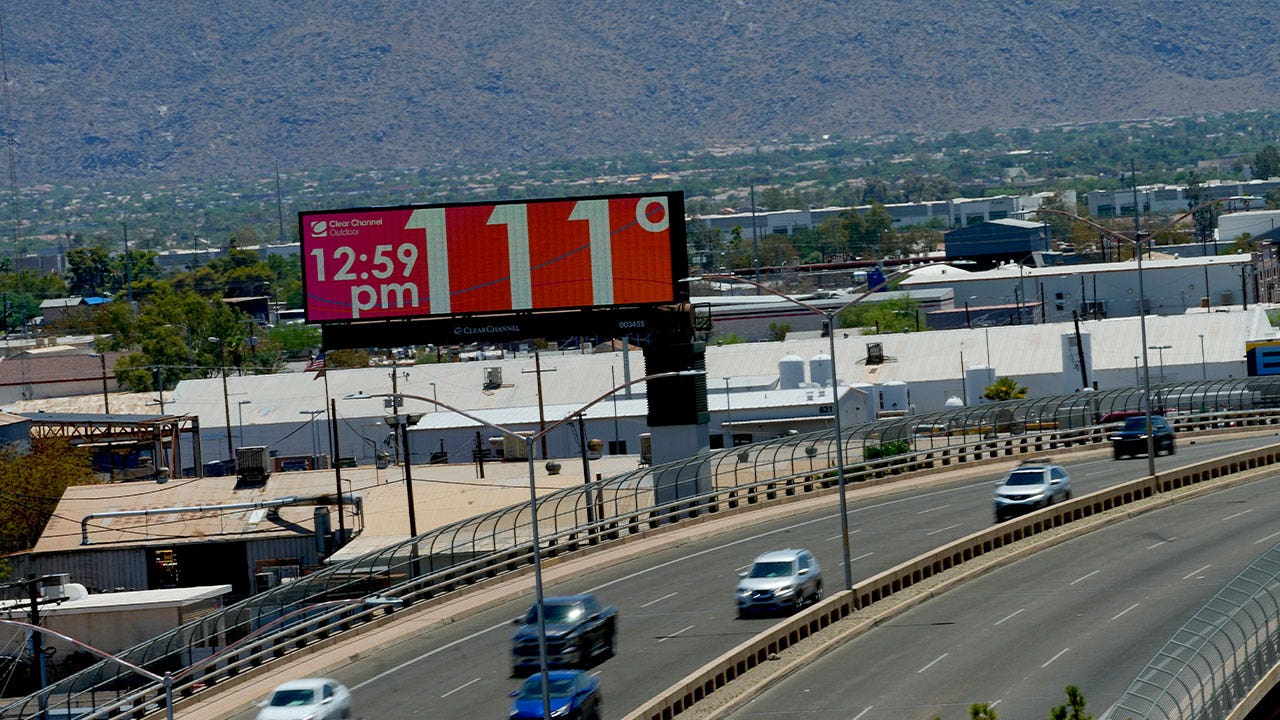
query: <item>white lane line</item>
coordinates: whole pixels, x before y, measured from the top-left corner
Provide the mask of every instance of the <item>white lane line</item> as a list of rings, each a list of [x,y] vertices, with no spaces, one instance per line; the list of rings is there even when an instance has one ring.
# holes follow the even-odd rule
[[[1139,607],[1140,603],[1134,603],[1134,604],[1112,617],[1111,621],[1117,620],[1124,615],[1138,607]]]
[[[1070,648],[1065,648],[1062,650],[1040,666],[1043,669],[1067,652]]]
[[[937,663],[943,659],[948,656],[949,653],[943,653],[943,654],[923,667],[916,672],[919,674],[924,672]]]
[[[829,542],[843,538],[843,534],[839,534],[824,539],[825,542]],[[853,529],[849,531],[849,535],[851,536],[861,531],[858,529]]]
[[[934,507],[919,511],[916,513],[921,515],[944,509],[951,507],[950,503],[945,505]]]
[[[1003,699],[998,699],[988,705],[991,708],[995,708],[1002,700]]]
[[[851,558],[851,563],[871,556],[875,554],[874,552],[868,552],[863,554],[862,554],[855,557]]]
[[[1207,564],[1183,577],[1184,580],[1189,579],[1197,575],[1212,566],[1211,564]]]
[[[1239,517],[1249,513],[1253,511],[1252,509],[1248,509],[1243,511],[1233,514],[1223,518],[1223,521],[1231,520]]]
[[[874,706],[868,706],[862,710],[862,711],[852,718],[852,720],[859,720],[871,710]]]
[[[1280,532],[1276,532],[1269,535],[1258,540],[1253,543],[1255,544],[1259,544],[1270,540],[1278,536],[1280,536]]]
[[[793,532],[795,528],[830,522],[840,517],[836,512],[805,521],[794,523],[765,532],[727,542],[673,559],[600,584],[585,590],[589,593],[597,593],[606,588],[703,556],[777,535]],[[508,620],[476,631],[464,637],[433,649],[391,668],[349,688],[353,690],[358,690],[424,660],[493,632],[509,632],[511,626]],[[849,515],[877,510],[885,507],[917,501],[923,498],[943,495],[989,485],[986,480],[961,486],[934,491],[922,494],[903,497],[849,509]],[[746,565],[737,569],[740,571],[750,566]]]
[[[1146,550],[1151,550],[1164,544],[1170,543],[1177,538],[1175,537],[1171,537],[1169,538],[1158,542],[1146,547]]]
[[[1021,613],[1025,611],[1025,607],[1017,610],[998,621],[994,623],[994,626],[997,626],[1003,623]]]
[[[441,699],[446,698],[455,693],[460,691],[473,684],[479,682],[482,678],[476,678],[447,692],[440,696]]]
[[[383,672],[371,677],[360,683],[350,686],[349,690],[357,690],[398,672],[420,661],[472,641],[478,637],[497,630],[508,630],[511,626],[509,620],[477,631],[403,662]]]
[[[694,628],[694,625],[691,625],[676,631],[658,639],[657,642],[660,643],[664,642],[668,639],[676,637]]]
[[[954,529],[961,526],[958,524],[952,524],[952,525],[936,530],[926,533],[926,536],[930,536],[934,535]]]
[[[647,603],[642,604],[640,607],[645,608],[649,607],[653,605],[676,596],[679,592],[673,592],[653,600]]]
[[[1087,579],[1099,573],[1101,570],[1096,570],[1078,578],[1070,583],[1068,585],[1074,585]]]

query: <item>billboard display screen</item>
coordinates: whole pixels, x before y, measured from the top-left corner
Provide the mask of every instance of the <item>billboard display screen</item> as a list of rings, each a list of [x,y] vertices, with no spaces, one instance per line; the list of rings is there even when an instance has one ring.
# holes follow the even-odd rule
[[[678,192],[483,203],[372,208],[299,212],[306,319],[318,323],[665,304],[687,300],[687,286],[677,281],[686,274],[683,194]]]

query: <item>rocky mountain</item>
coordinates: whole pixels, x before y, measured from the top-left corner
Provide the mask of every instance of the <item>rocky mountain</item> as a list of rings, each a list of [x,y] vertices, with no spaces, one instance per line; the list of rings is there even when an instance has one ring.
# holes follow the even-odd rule
[[[1280,3],[1236,0],[1191,5],[1175,0],[694,0],[455,0],[417,3],[407,0],[0,0],[4,56],[3,127],[14,139],[13,169],[21,185],[119,178],[212,178],[270,174],[274,168],[432,168],[444,164],[505,166],[571,158],[598,158],[678,148],[745,147],[771,139],[959,130],[1274,108],[1280,105]]]

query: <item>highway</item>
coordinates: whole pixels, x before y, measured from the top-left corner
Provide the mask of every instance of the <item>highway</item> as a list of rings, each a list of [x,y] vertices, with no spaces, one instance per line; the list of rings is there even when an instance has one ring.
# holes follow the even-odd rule
[[[740,529],[674,547],[659,543],[655,550],[637,559],[547,587],[547,594],[592,592],[619,609],[620,647],[618,656],[595,667],[603,684],[605,718],[619,717],[690,672],[769,625],[774,619],[737,620],[732,596],[738,573],[760,552],[786,546],[810,548],[822,564],[828,594],[842,588],[839,523],[834,497],[820,509],[759,521],[745,519]],[[413,717],[470,718],[501,717],[510,703],[507,694],[520,682],[509,677],[508,641],[513,630],[509,621],[527,609],[533,593],[528,598],[467,617],[414,640],[350,662],[329,674],[352,688],[357,717]],[[969,479],[849,503],[854,578],[864,578],[954,539],[989,526],[993,522],[992,493],[1000,473],[991,468]],[[1146,458],[1118,462],[1096,453],[1093,459],[1067,463],[1076,496],[1140,476],[1147,470]],[[1193,445],[1183,438],[1177,456],[1157,458],[1157,468],[1167,468],[1276,441],[1274,435]],[[1133,624],[1157,646],[1199,605],[1194,601],[1186,612],[1173,612],[1162,625]],[[1028,610],[1005,622],[1012,627],[1037,615]],[[969,697],[964,678],[954,675],[954,692]],[[1026,586],[1024,603],[1032,603],[1045,591]],[[1062,576],[1069,582],[1090,572],[1070,570]],[[878,652],[877,665],[897,654],[891,649]],[[247,709],[233,717],[250,719],[254,713]],[[883,703],[879,695],[859,708]],[[1096,575],[1077,583],[1088,589]],[[1001,663],[968,666],[999,669]],[[1222,582],[1215,572],[1211,585],[1215,588]],[[1127,684],[1131,672],[1113,682]],[[858,662],[859,678],[869,665]],[[940,652],[966,654],[957,647]],[[1135,671],[1151,652],[1142,653]]]
[[[991,703],[1000,717],[1020,718],[1047,717],[1051,707],[1064,704],[1067,684],[1080,686],[1092,715],[1100,716],[1122,693],[1168,639],[1212,597],[1261,553],[1280,541],[1280,528],[1275,521],[1280,509],[1280,474],[1263,480],[1176,504],[1076,538],[991,572],[875,628],[778,683],[729,717],[736,719],[836,718],[861,720],[966,719],[971,703]]]

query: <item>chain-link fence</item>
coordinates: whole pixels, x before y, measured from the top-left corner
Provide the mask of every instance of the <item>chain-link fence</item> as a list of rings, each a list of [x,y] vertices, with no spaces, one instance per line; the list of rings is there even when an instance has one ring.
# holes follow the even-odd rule
[[[1235,578],[1188,621],[1155,656],[1103,718],[1109,720],[1223,720],[1280,660],[1280,544],[1268,550]]]
[[[1014,401],[889,418],[848,428],[838,440],[832,431],[795,434],[636,471],[544,495],[535,504],[544,557],[617,541],[628,535],[705,514],[833,488],[840,480],[834,443],[842,442],[847,483],[1102,441],[1118,420],[1143,409],[1139,388]],[[122,652],[118,657],[159,674],[174,673],[176,687],[186,695],[316,641],[386,615],[388,598],[405,605],[450,593],[475,582],[527,567],[532,561],[530,505],[523,503],[440,527],[411,539],[323,569],[210,614]],[[1244,378],[1154,386],[1152,407],[1169,416],[1181,433],[1233,425],[1276,422],[1280,401],[1280,379]],[[0,708],[0,718],[32,717],[54,713],[86,718],[109,717],[160,703],[159,687],[140,685],[138,676],[106,661],[56,681],[39,692]],[[673,500],[659,501],[664,488],[680,490]]]

